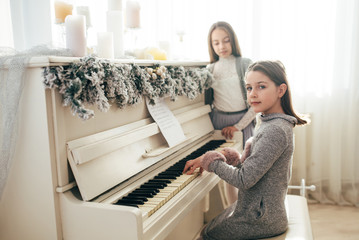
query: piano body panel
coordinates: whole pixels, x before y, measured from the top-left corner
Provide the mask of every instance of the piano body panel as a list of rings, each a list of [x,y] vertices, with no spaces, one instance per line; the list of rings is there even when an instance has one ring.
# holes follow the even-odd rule
[[[82,201],[75,197],[71,191],[60,194],[61,214],[63,233],[63,238],[67,240],[72,240],[85,239],[92,240],[104,239],[108,240],[121,239],[143,239],[142,228],[142,215],[140,210],[136,208],[106,204],[87,202]]]
[[[170,233],[168,234],[164,240],[182,240],[186,239],[193,240],[197,240],[200,232],[203,227],[204,217],[204,210],[207,203],[207,197],[200,202],[200,203],[193,207],[189,214],[188,214],[177,224],[175,229]]]
[[[56,187],[56,163],[49,160],[53,157],[49,142],[49,137],[47,117],[47,107],[44,88],[41,78],[42,71],[41,68],[30,68],[27,70],[21,97],[19,103],[18,115],[17,140],[5,187],[0,200],[0,239],[12,240],[23,239],[35,240],[40,239],[61,239],[61,220],[57,217],[59,212],[57,208],[58,204],[57,194],[54,190]]]

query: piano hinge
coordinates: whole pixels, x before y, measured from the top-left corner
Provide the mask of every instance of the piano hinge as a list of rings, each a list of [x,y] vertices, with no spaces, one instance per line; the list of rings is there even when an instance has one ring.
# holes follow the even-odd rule
[[[63,193],[69,190],[77,185],[76,182],[72,182],[68,184],[63,186],[59,186],[56,188],[56,192],[59,193]]]

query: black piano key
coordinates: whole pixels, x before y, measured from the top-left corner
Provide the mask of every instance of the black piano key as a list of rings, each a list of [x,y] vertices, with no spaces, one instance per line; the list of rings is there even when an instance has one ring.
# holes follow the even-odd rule
[[[115,205],[120,205],[134,207],[138,208],[138,205],[130,203],[115,203]]]
[[[177,175],[178,173],[178,169],[175,168],[177,167],[170,167],[170,168],[164,171],[164,173],[168,173]]]
[[[121,199],[123,200],[130,200],[128,201],[133,200],[142,200],[144,202],[148,201],[148,198],[147,197],[137,196],[126,196]]]
[[[138,205],[142,205],[146,202],[145,201],[137,199],[125,200],[127,199],[122,199],[118,201],[119,203],[123,202],[124,203],[128,203]]]
[[[178,176],[182,175],[182,173],[178,171],[167,171],[162,175],[168,175],[176,177],[180,177]]]
[[[160,191],[156,189],[144,188],[139,188],[137,189],[133,192],[143,193],[143,192],[155,194],[159,192]]]
[[[167,179],[152,179],[147,182],[162,182],[167,184],[171,183],[171,181]]]
[[[176,179],[176,176],[170,175],[164,175],[163,174],[155,176],[155,179]]]
[[[161,183],[146,183],[142,185],[139,187],[144,188],[157,189],[161,189],[165,187],[166,187],[167,184]]]
[[[162,181],[160,182],[150,181],[152,182],[148,182],[145,184],[152,185],[158,185],[162,187],[163,188],[167,186],[169,184],[167,183]],[[158,180],[162,180],[164,179],[160,179]]]
[[[151,198],[154,196],[155,196],[155,194],[149,193],[144,193],[146,192],[140,193],[133,192],[127,195],[130,196],[139,196]]]
[[[144,203],[144,201],[143,200],[133,199],[131,200],[121,199],[117,201],[116,204],[130,204],[139,205],[143,205]]]
[[[182,165],[176,165],[172,166],[170,170],[168,171],[172,171],[177,172],[181,171],[181,167],[182,168],[184,164],[180,164]]]

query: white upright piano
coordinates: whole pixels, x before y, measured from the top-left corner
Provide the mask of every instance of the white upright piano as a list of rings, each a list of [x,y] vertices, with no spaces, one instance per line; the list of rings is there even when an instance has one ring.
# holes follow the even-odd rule
[[[58,57],[42,57],[31,60],[20,105],[19,136],[14,160],[0,204],[0,239],[107,239],[144,239],[195,239],[204,224],[204,213],[214,204],[208,203],[210,191],[220,182],[216,175],[206,172],[189,176],[179,174],[186,161],[208,150],[229,146],[241,149],[242,141],[225,142],[213,128],[209,117],[210,107],[204,104],[203,94],[192,101],[182,96],[175,102],[165,99],[166,103],[182,127],[186,138],[175,146],[169,147],[159,129],[157,123],[153,121],[144,102],[121,110],[114,106],[106,113],[95,110],[95,118],[85,121],[73,115],[68,107],[62,107],[62,96],[55,90],[44,89],[41,69],[46,66],[66,65],[75,59]],[[163,64],[176,64],[184,66],[205,66],[206,63],[187,62],[181,63],[164,63]],[[152,65],[148,62],[137,62],[138,66],[143,64]]]

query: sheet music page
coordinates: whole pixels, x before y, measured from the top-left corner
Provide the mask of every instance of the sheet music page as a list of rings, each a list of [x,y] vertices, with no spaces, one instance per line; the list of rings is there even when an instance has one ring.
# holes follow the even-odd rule
[[[161,131],[169,146],[172,147],[186,139],[182,128],[180,124],[166,104],[163,98],[159,99],[156,99],[156,105],[150,105],[148,100],[146,97],[146,103],[148,110],[152,117],[158,125]]]

